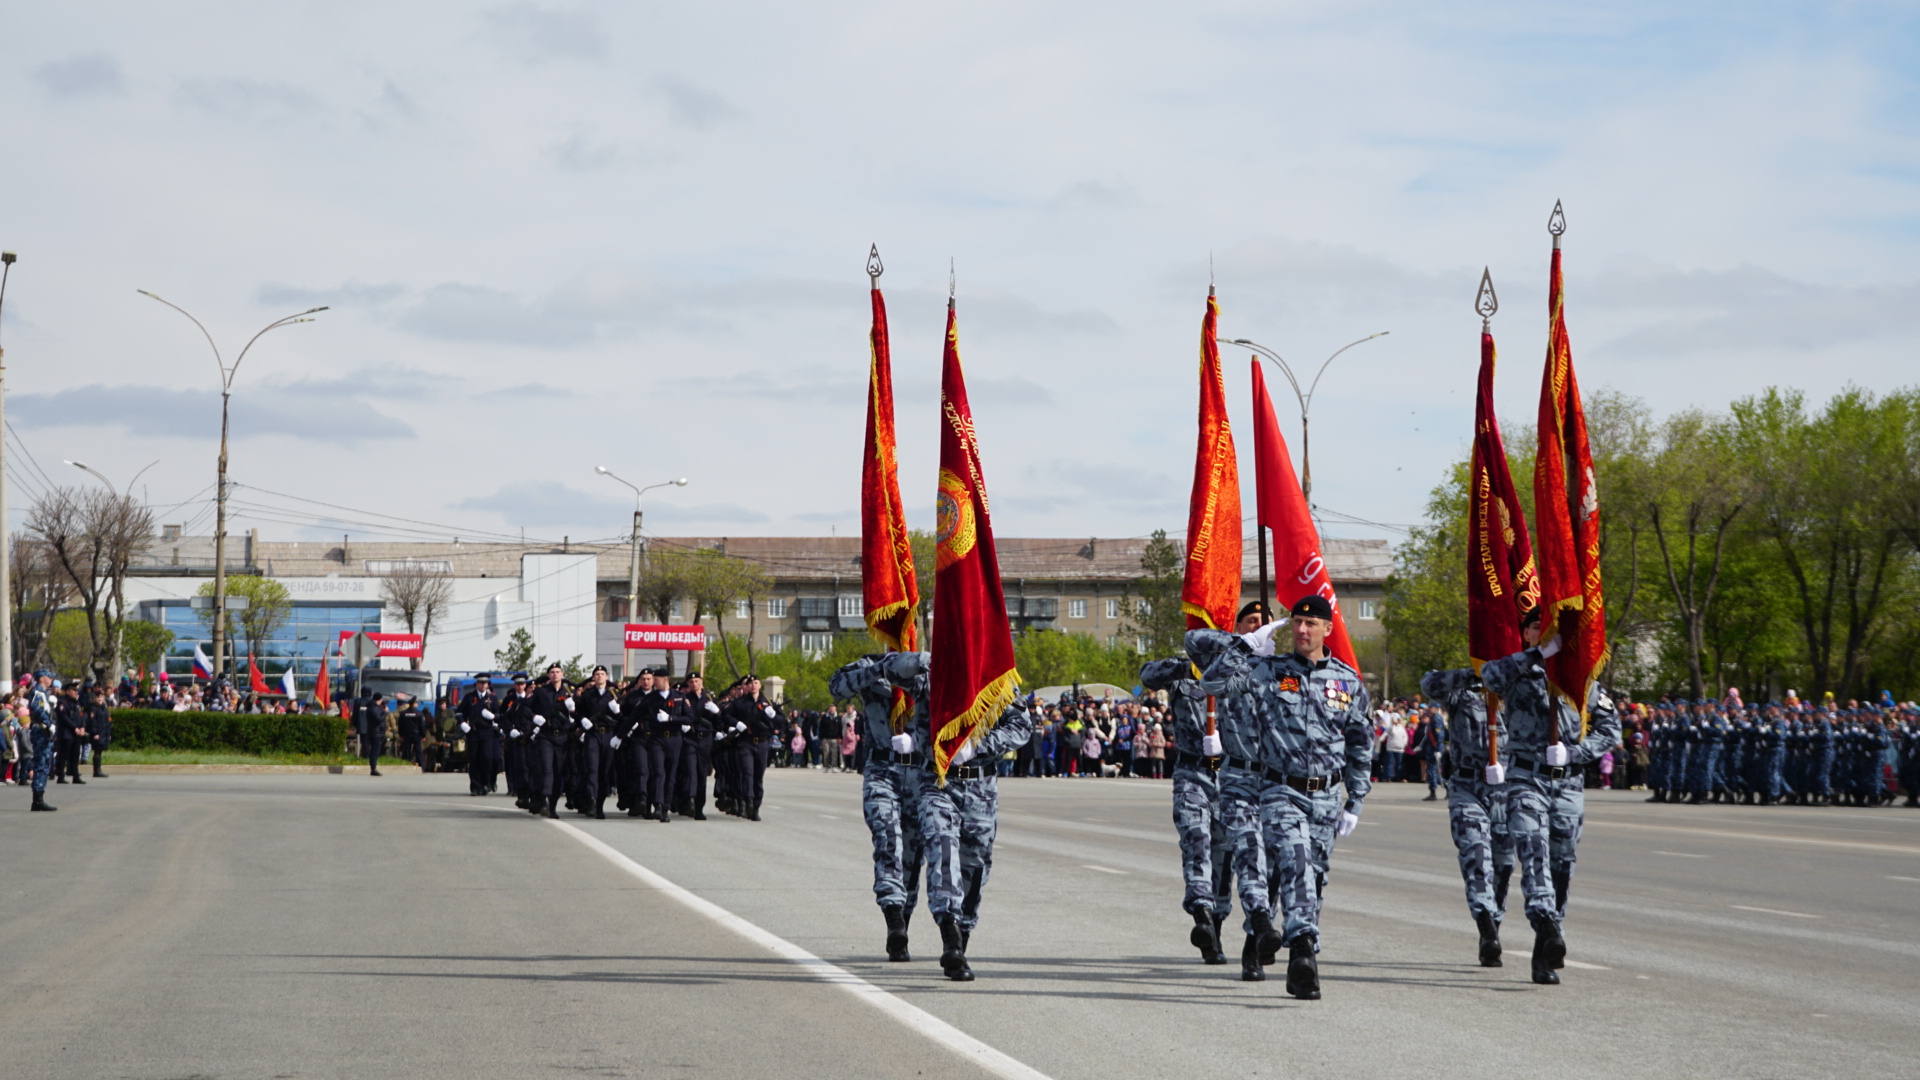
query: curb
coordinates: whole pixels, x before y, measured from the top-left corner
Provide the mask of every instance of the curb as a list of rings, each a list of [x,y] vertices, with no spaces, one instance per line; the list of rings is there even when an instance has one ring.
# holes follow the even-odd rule
[[[116,774],[138,775],[191,774],[251,774],[272,775],[283,774],[306,775],[368,775],[369,767],[365,765],[286,765],[264,764],[135,764],[115,765],[109,764],[109,778]],[[413,766],[390,766],[385,772],[421,775],[421,770]]]

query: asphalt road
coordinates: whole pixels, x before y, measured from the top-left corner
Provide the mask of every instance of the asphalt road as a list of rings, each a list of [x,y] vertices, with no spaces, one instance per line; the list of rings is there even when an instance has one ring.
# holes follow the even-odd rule
[[[29,1078],[620,1076],[968,1077],[1038,1072],[1050,1077],[1377,1076],[1883,1077],[1909,1074],[1920,1055],[1915,974],[1920,962],[1920,810],[1649,806],[1636,795],[1594,795],[1574,893],[1565,984],[1543,989],[1527,982],[1524,923],[1516,918],[1507,968],[1479,969],[1441,804],[1409,784],[1377,791],[1359,831],[1337,849],[1323,926],[1324,1001],[1293,1002],[1277,980],[1242,985],[1235,966],[1205,968],[1187,943],[1166,784],[1141,781],[1004,781],[997,861],[971,954],[980,981],[958,986],[939,977],[936,932],[921,911],[913,964],[885,964],[855,776],[772,771],[765,822],[537,821],[501,798],[471,799],[461,777],[122,777],[52,792],[60,813],[29,816],[25,791],[0,790],[0,1071]]]

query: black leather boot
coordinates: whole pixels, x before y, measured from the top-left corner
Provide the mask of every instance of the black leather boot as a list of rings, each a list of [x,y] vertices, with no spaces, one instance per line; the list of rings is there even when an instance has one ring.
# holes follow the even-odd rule
[[[1205,963],[1211,965],[1225,963],[1225,958],[1220,945],[1217,928],[1209,911],[1204,909],[1191,913],[1195,924],[1190,933],[1190,943],[1198,949]]]
[[[1253,912],[1248,915],[1248,920],[1251,926],[1250,932],[1258,942],[1259,959],[1262,966],[1272,966],[1276,961],[1278,952],[1283,943],[1280,932],[1273,926],[1271,916],[1262,912]]]
[[[756,822],[761,820],[759,810],[761,803],[757,800],[749,804],[745,815],[748,820]]]
[[[1315,953],[1316,935],[1299,934],[1289,946],[1286,988],[1289,995],[1302,1000],[1318,1000],[1321,996]]]
[[[1531,961],[1531,976],[1534,983],[1544,985],[1556,985],[1561,981],[1556,971],[1563,967],[1566,950],[1565,942],[1557,926],[1550,920],[1542,919],[1534,923],[1536,935]]]
[[[1513,866],[1504,866],[1496,869],[1495,876],[1495,892],[1496,908],[1503,914],[1506,909],[1506,903],[1513,871]]]
[[[973,981],[975,977],[968,964],[965,952],[965,943],[954,919],[950,915],[937,919],[942,939],[943,951],[940,960],[943,971],[950,980],[961,982]]]
[[[1490,968],[1503,967],[1502,948],[1499,939],[1499,925],[1492,913],[1484,912],[1474,916],[1479,932],[1479,961],[1481,966]]]
[[[47,803],[42,792],[37,791],[33,793],[31,811],[55,811],[57,808]]]
[[[1255,982],[1264,981],[1265,975],[1261,962],[1258,936],[1254,934],[1247,934],[1241,955],[1242,969],[1241,980],[1247,982]]]
[[[909,962],[911,958],[908,951],[909,940],[904,910],[899,906],[884,906],[882,912],[887,926],[886,949],[888,960],[892,962]]]

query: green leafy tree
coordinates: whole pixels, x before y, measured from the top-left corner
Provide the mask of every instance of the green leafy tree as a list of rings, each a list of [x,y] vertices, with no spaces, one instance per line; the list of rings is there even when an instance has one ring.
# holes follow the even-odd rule
[[[1180,655],[1184,647],[1186,616],[1180,607],[1183,581],[1184,548],[1180,543],[1169,539],[1165,529],[1155,530],[1143,548],[1141,559],[1142,576],[1135,585],[1141,595],[1130,604],[1125,634],[1144,640],[1148,656],[1155,657]]]
[[[175,640],[174,632],[162,625],[144,620],[128,620],[122,627],[123,643],[123,654],[128,662],[146,671],[146,678],[151,679],[156,673]]]
[[[1467,595],[1466,591],[1468,479],[1468,463],[1459,461],[1450,467],[1448,479],[1430,492],[1424,522],[1411,530],[1408,539],[1395,547],[1395,569],[1388,579],[1383,620],[1391,653],[1408,678],[1417,678],[1420,671],[1467,666]]]
[[[228,641],[243,640],[247,655],[257,655],[262,644],[270,639],[290,619],[292,611],[291,595],[283,584],[274,579],[255,575],[229,575],[225,581],[228,596],[243,597],[249,602],[244,611],[226,613],[227,623],[225,633]],[[215,589],[213,580],[208,580],[199,587],[196,596],[213,597]],[[202,622],[211,629],[217,613],[209,609],[201,611]]]
[[[529,628],[521,627],[513,631],[504,647],[494,652],[494,669],[500,671],[511,671],[532,672],[536,649],[536,644]]]
[[[1143,659],[1133,645],[1105,644],[1091,635],[1034,629],[1016,634],[1014,640],[1017,667],[1024,687],[1031,690],[1046,686],[1094,682],[1110,683],[1125,688],[1136,686]]]

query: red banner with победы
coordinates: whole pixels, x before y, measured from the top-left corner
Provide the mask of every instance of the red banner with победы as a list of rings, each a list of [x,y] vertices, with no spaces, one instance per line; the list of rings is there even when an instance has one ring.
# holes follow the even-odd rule
[[[685,626],[638,624],[626,623],[624,627],[624,649],[704,650],[706,646],[706,630],[700,626]]]

